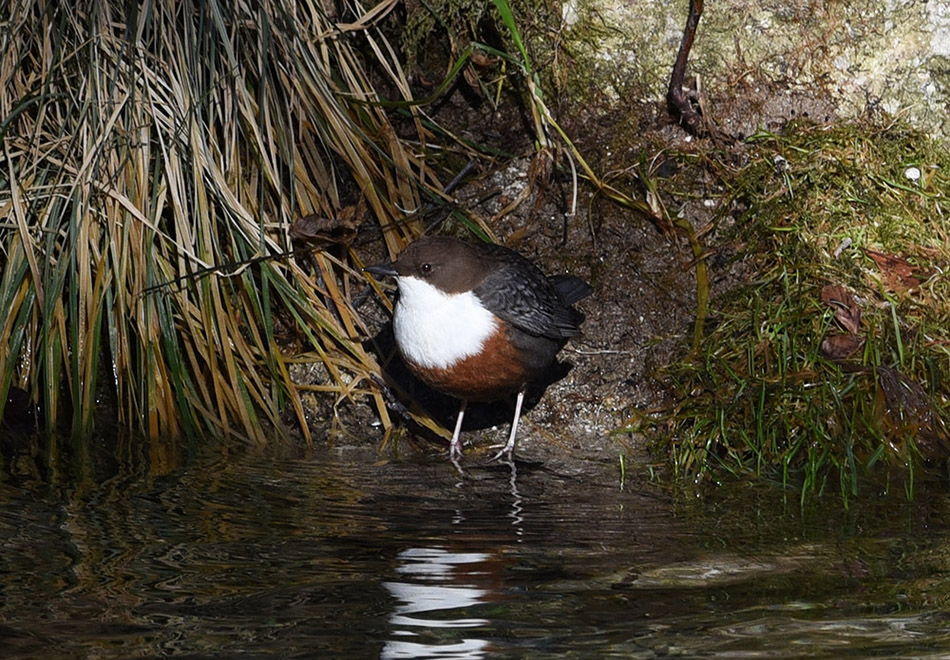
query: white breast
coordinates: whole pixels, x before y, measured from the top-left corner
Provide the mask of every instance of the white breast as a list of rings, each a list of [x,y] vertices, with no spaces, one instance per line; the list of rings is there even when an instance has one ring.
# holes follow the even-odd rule
[[[393,323],[396,340],[401,352],[406,359],[420,366],[430,368],[446,368],[467,357],[480,352],[486,341],[496,331],[497,323],[493,314],[481,306],[473,293],[449,294],[416,277],[397,277],[400,294],[395,310]]]

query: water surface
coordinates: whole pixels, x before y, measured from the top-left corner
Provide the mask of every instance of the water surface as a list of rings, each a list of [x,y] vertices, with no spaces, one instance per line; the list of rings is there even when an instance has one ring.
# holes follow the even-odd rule
[[[153,468],[117,469],[106,478],[60,479],[9,465],[0,489],[0,658],[278,657],[283,658],[695,657],[712,658],[950,658],[948,497],[930,492],[911,505],[890,496],[845,511],[835,497],[803,511],[770,488],[690,501],[675,500],[651,485],[622,489],[614,462],[578,464],[568,468],[519,461],[515,469],[470,458],[463,478],[441,457],[381,460],[372,450],[324,449],[286,454],[251,452],[205,457],[158,477]]]

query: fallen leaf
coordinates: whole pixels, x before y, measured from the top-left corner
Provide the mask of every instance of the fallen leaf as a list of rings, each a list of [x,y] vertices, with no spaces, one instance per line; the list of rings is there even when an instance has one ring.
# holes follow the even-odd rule
[[[920,384],[893,368],[881,364],[877,369],[878,378],[883,392],[886,406],[885,419],[896,432],[913,431],[916,441],[917,447],[926,458],[944,458],[950,455],[950,445],[943,428],[935,414],[931,399],[926,390]]]
[[[821,349],[824,356],[833,360],[840,360],[846,358],[863,346],[865,342],[864,338],[859,337],[853,334],[835,334],[827,336],[822,342]]]
[[[299,218],[291,225],[289,233],[292,240],[318,246],[329,243],[349,246],[357,235],[357,228],[361,223],[366,209],[365,203],[362,199],[359,203],[345,207],[334,217],[327,217],[317,214],[312,214]]]
[[[495,57],[476,49],[470,52],[470,60],[475,67],[484,68],[490,68],[496,66],[501,61],[499,57]]]
[[[825,285],[822,290],[821,296],[823,303],[833,308],[835,313],[835,319],[841,326],[845,330],[853,335],[857,335],[860,329],[861,311],[850,292],[841,285]]]
[[[905,259],[894,255],[889,255],[865,248],[865,253],[874,261],[881,273],[886,287],[890,290],[896,292],[914,288],[920,285],[920,280],[914,274],[917,268]]]

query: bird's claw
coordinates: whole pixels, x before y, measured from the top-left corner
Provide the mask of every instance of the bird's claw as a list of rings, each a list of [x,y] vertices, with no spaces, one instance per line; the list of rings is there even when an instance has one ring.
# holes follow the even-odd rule
[[[490,459],[490,462],[493,462],[501,460],[503,456],[508,464],[513,463],[513,448],[505,445]]]

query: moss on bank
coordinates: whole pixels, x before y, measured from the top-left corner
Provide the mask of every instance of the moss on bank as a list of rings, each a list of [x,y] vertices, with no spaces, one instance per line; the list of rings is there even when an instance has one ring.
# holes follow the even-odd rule
[[[734,265],[743,259],[751,277],[713,302],[703,349],[666,369],[663,376],[678,400],[659,449],[667,454],[677,475],[705,479],[731,475],[761,475],[800,485],[803,495],[836,489],[847,499],[866,475],[898,476],[909,493],[922,468],[943,468],[950,448],[946,428],[950,365],[950,297],[945,273],[950,256],[946,214],[950,155],[934,141],[898,125],[877,126],[858,124],[827,126],[796,123],[781,134],[760,133],[751,137],[746,165],[719,169],[726,190],[715,221],[723,241],[710,258]]]

